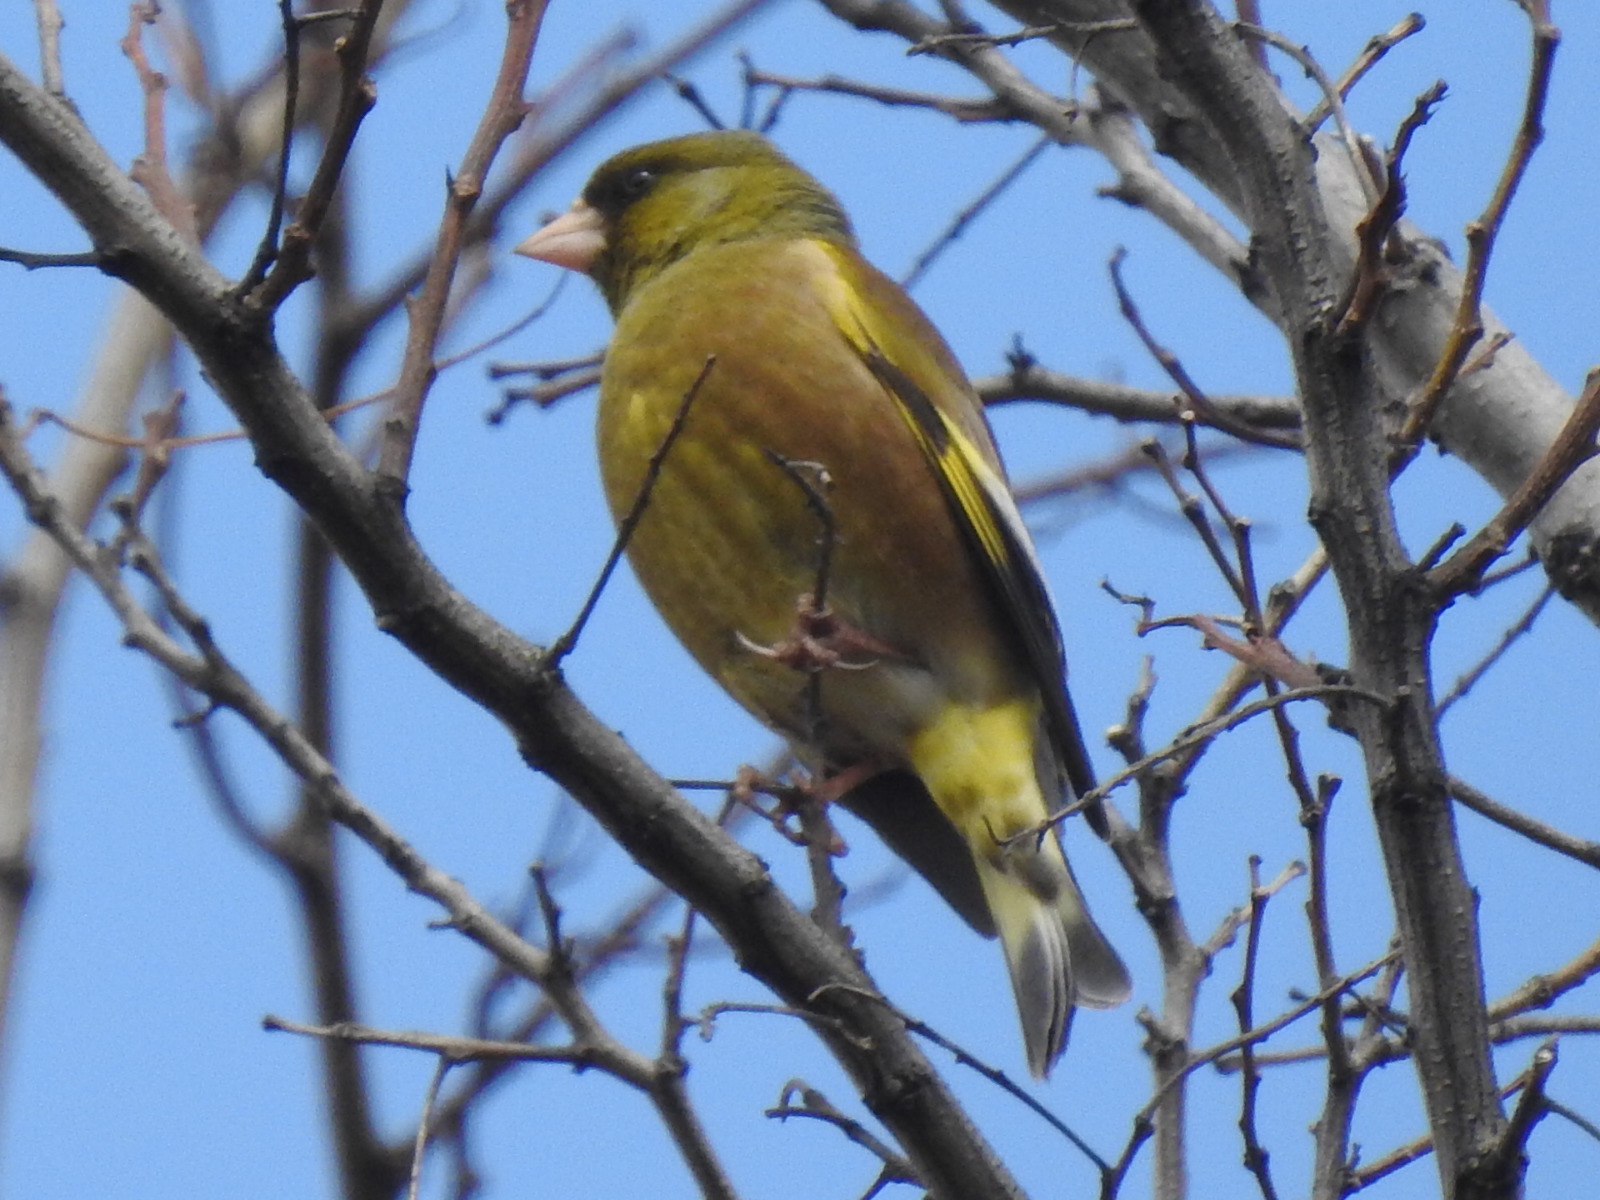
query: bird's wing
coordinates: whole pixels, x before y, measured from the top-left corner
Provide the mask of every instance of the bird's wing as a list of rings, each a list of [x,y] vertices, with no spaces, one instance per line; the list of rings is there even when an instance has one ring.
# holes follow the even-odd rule
[[[829,299],[839,329],[894,402],[939,482],[954,517],[983,569],[1042,696],[1050,735],[1075,796],[1094,788],[1094,775],[1065,683],[1065,663],[1060,632],[1032,543],[1004,476],[977,398],[934,329],[898,287],[848,250],[830,246],[843,285]],[[1090,817],[1099,831],[1098,811]]]

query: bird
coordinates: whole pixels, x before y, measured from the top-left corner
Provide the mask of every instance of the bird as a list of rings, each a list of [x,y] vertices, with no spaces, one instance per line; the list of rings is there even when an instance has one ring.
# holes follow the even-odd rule
[[[655,142],[617,153],[597,168],[572,207],[514,247],[517,253],[590,276],[616,320],[599,387],[597,439],[604,493],[619,525],[631,524],[625,551],[643,588],[680,643],[736,701],[792,744],[828,794],[861,817],[980,933],[1002,941],[1032,1075],[1044,1079],[1065,1048],[1074,1007],[1113,1008],[1132,992],[1126,967],[1090,914],[1049,817],[1096,782],[1069,694],[1060,627],[978,397],[944,339],[902,288],[868,262],[838,199],[760,133],[719,129]],[[1105,833],[1103,809],[1088,809],[1098,832]]]

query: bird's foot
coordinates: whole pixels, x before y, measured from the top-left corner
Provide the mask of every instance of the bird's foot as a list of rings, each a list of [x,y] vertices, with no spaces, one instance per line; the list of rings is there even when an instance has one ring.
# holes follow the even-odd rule
[[[758,643],[742,634],[735,635],[745,649],[799,671],[814,673],[831,669],[864,670],[884,660],[909,661],[909,657],[890,644],[846,622],[826,605],[817,605],[813,596],[806,594],[801,597],[797,608],[795,624],[788,637],[769,645]]]
[[[809,776],[803,771],[798,771],[786,780],[773,778],[750,766],[743,766],[737,771],[730,797],[766,820],[779,835],[797,846],[811,846],[819,828],[826,833],[820,840],[829,857],[841,857],[849,852],[847,844],[825,819],[818,821],[826,806],[863,779],[878,772],[876,767],[852,768],[824,779]],[[759,801],[759,796],[770,796],[773,803],[767,806]]]

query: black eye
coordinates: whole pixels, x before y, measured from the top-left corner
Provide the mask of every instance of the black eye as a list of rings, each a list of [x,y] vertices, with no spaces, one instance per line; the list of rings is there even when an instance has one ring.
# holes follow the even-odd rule
[[[659,166],[640,164],[620,164],[597,175],[585,191],[584,198],[589,204],[607,215],[615,217],[654,190],[662,178],[662,171]]]
[[[647,167],[635,167],[623,174],[617,182],[617,190],[619,197],[625,201],[637,200],[650,190],[657,180],[657,172]]]

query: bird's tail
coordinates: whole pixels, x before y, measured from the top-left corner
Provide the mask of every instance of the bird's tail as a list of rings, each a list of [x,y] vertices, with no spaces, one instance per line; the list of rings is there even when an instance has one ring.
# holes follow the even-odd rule
[[[993,855],[975,854],[982,886],[1005,952],[1019,1012],[1029,1066],[1035,1077],[1043,1078],[1065,1047],[1074,1005],[1105,1008],[1122,1003],[1132,991],[1126,967],[1091,917],[1054,834],[1004,847]]]
[[[1064,1049],[1074,1006],[1109,1007],[1121,1003],[1132,990],[1126,969],[1090,916],[1054,830],[1035,833],[1048,811],[1036,769],[1037,703],[1022,699],[986,707],[950,704],[909,744],[911,765],[969,849],[993,926],[1001,939],[1013,982],[1030,1070],[1041,1079]]]

